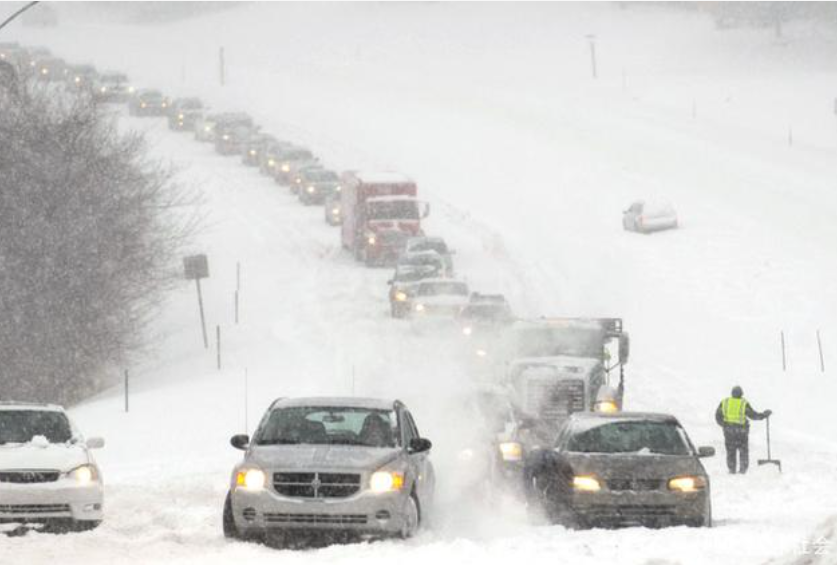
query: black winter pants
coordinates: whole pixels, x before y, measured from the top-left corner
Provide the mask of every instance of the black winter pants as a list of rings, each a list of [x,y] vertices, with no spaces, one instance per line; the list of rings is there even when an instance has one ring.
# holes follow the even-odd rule
[[[738,464],[738,472],[743,474],[747,472],[749,464],[748,430],[742,427],[738,428],[726,427],[724,429],[725,445],[727,457],[727,465],[730,473],[736,473],[737,462]]]

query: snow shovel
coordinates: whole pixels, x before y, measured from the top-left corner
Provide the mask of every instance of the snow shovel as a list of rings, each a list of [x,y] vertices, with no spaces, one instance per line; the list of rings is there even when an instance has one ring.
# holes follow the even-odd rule
[[[781,473],[781,461],[777,459],[772,459],[771,452],[770,429],[770,416],[766,420],[767,451],[767,459],[758,459],[758,465],[760,466],[768,464],[776,465]]]

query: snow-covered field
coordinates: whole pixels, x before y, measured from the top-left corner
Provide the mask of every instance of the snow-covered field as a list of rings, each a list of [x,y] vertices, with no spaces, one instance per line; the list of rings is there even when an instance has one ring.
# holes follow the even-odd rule
[[[181,134],[168,133],[162,120],[123,119],[124,126],[146,130],[155,154],[179,166],[181,179],[203,192],[208,225],[194,248],[209,255],[212,276],[203,287],[209,325],[222,327],[223,371],[202,344],[194,288],[186,284],[171,296],[156,328],[151,353],[132,368],[131,412],[123,413],[120,386],[72,410],[87,435],[105,435],[109,445],[97,456],[106,479],[107,521],[94,533],[0,539],[0,563],[247,563],[279,558],[287,563],[564,562],[572,564],[755,564],[796,559],[809,535],[833,530],[837,506],[837,426],[834,419],[837,292],[837,192],[837,117],[831,112],[837,91],[836,33],[823,26],[789,26],[781,42],[764,30],[716,30],[707,16],[655,7],[563,4],[255,4],[167,25],[128,26],[102,22],[90,5],[81,5],[56,29],[11,28],[9,36],[29,44],[45,44],[68,60],[127,71],[138,84],[158,87],[173,95],[199,95],[217,108],[248,110],[267,131],[312,147],[332,168],[393,169],[412,175],[433,207],[426,231],[445,236],[457,250],[457,267],[477,290],[505,292],[522,315],[621,315],[633,340],[626,401],[629,408],[673,412],[698,444],[714,445],[720,456],[710,460],[715,529],[576,531],[532,523],[513,501],[485,501],[484,493],[464,490],[468,469],[453,456],[455,437],[468,429],[448,400],[468,384],[449,343],[420,334],[387,316],[386,270],[365,270],[340,249],[337,230],[324,225],[320,208],[303,208],[282,187]],[[401,397],[413,410],[423,434],[432,439],[440,487],[439,507],[429,528],[415,539],[293,552],[228,542],[221,536],[220,513],[229,471],[239,454],[228,445],[228,436],[252,428],[269,402],[278,395],[351,394]],[[756,423],[751,438],[752,471],[747,477],[727,475],[713,409],[733,384],[741,384],[757,409],[773,408],[774,454],[783,460],[784,474],[754,464],[764,454],[762,425]],[[633,199],[657,196],[675,203],[683,229],[646,237],[621,231],[620,214]],[[242,269],[241,324],[232,323],[236,262]],[[587,33],[596,33],[600,78],[590,79]],[[225,46],[229,85],[217,86],[217,48]],[[788,336],[788,372],[781,370],[780,330]],[[823,338],[826,372],[820,372],[815,331]]]

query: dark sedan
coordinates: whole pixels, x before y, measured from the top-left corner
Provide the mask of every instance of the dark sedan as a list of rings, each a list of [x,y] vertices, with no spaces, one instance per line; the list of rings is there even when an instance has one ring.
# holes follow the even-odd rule
[[[672,415],[627,412],[618,414],[574,413],[559,431],[553,449],[535,449],[527,459],[526,469],[531,485],[531,497],[541,503],[550,521],[572,527],[643,525],[656,527],[671,525],[711,526],[711,504],[709,478],[699,458],[714,455],[714,448],[708,447],[694,448],[685,431]]]

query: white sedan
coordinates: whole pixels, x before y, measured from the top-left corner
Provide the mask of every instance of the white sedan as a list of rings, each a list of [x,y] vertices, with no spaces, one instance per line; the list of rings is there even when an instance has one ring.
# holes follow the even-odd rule
[[[103,517],[103,488],[101,474],[89,450],[103,447],[104,441],[100,438],[83,439],[61,407],[52,405],[12,403],[0,403],[0,524],[10,524],[24,527],[30,524],[38,525],[49,531],[83,531],[92,529],[99,525]]]
[[[635,201],[628,209],[623,212],[623,228],[627,231],[632,231],[645,234],[668,229],[674,229],[678,227],[678,220],[677,215],[672,206],[667,203],[648,203],[641,201]]]
[[[463,308],[469,304],[470,295],[467,283],[457,280],[442,278],[426,279],[419,283],[412,298],[411,313],[413,318],[418,319],[431,317],[452,318],[456,317]]]

